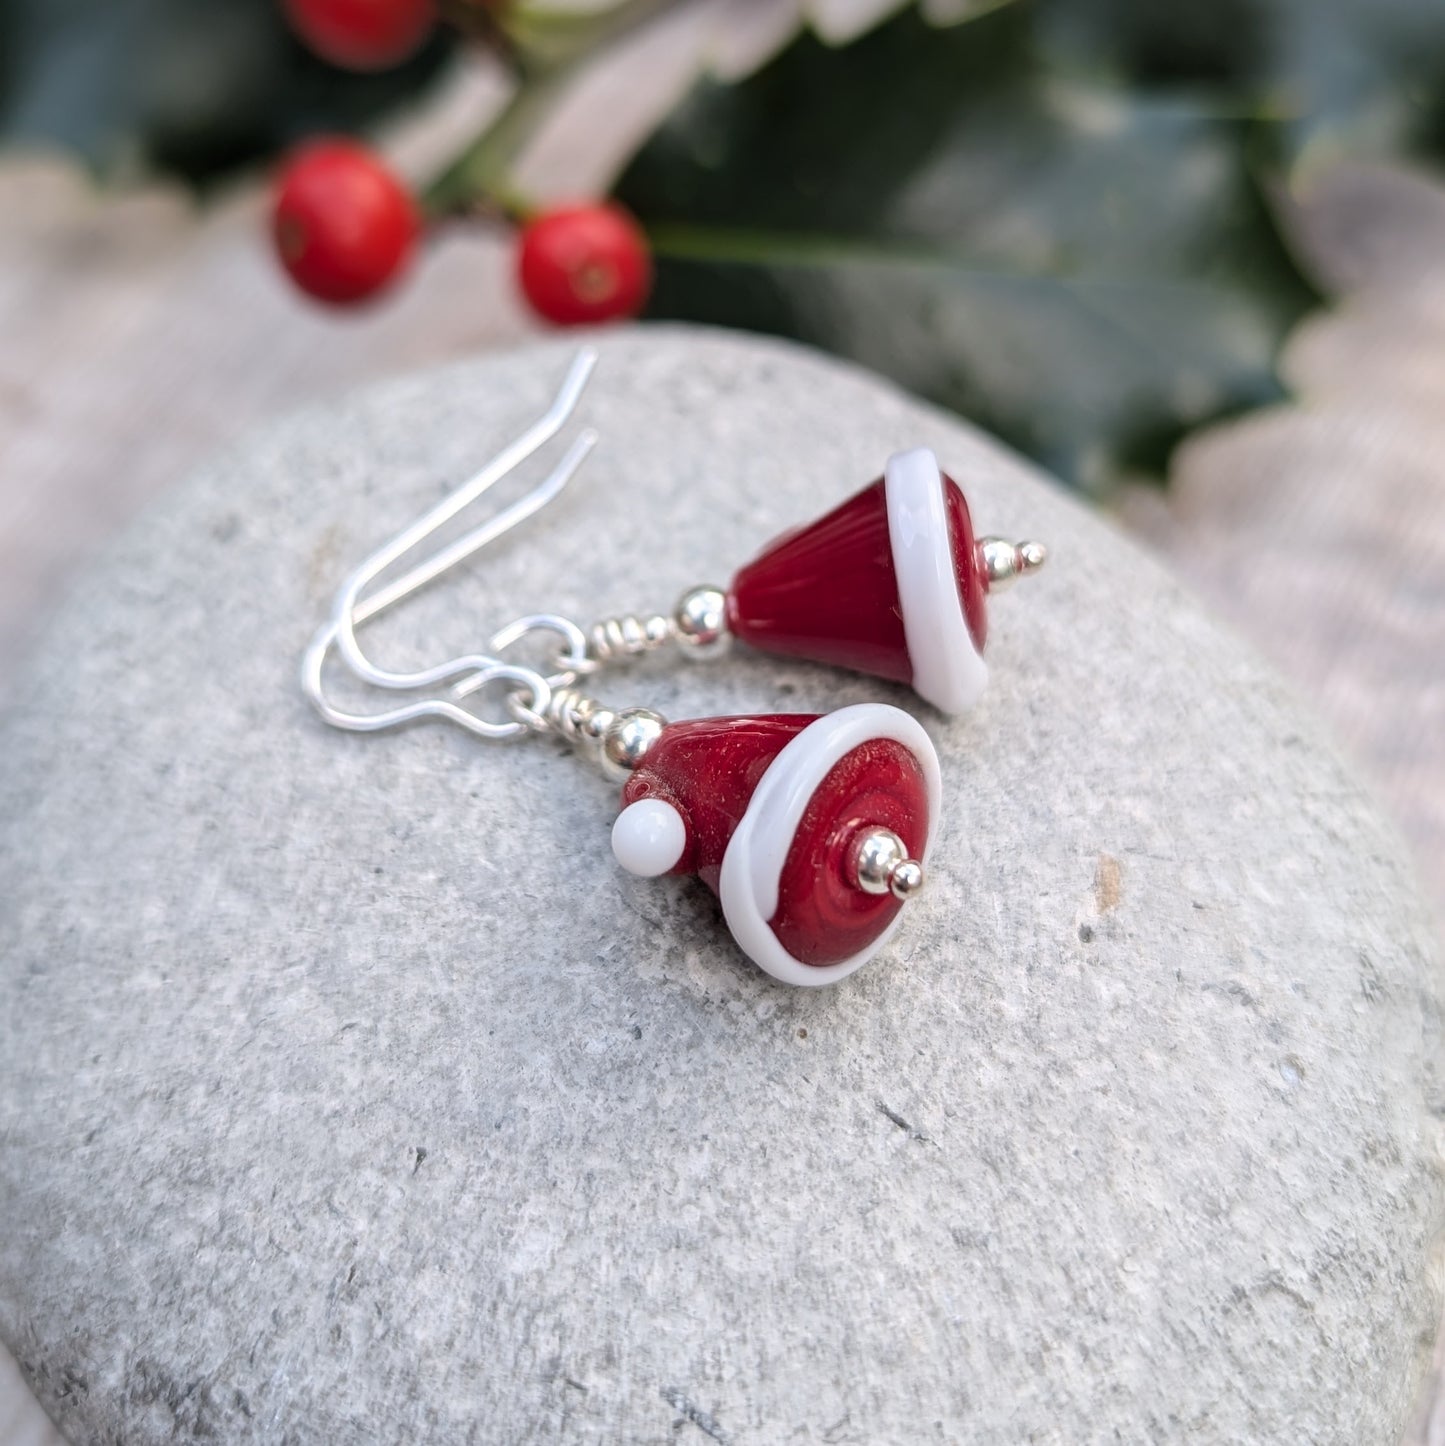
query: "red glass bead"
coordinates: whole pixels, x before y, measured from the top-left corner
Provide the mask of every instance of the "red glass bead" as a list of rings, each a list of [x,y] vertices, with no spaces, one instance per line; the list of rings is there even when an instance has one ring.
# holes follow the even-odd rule
[[[987,610],[988,576],[980,558],[969,508],[961,488],[947,474],[943,474],[955,576],[967,626],[975,647],[982,654],[987,641]]]
[[[908,684],[912,679],[890,543],[884,484],[881,479],[811,524],[782,535],[736,574],[728,593],[728,626],[736,637],[760,650],[848,668]]]
[[[922,766],[907,746],[881,736],[852,747],[835,760],[814,787],[790,840],[777,882],[776,906],[766,923],[785,952],[801,965],[824,967],[851,960],[868,950],[892,923],[902,905],[891,894],[869,894],[858,887],[854,852],[863,832],[874,826],[893,830],[913,857],[922,858],[931,829],[928,786]],[[787,745],[818,719],[805,714],[695,720],[668,725],[622,790],[623,809],[646,798],[669,803],[685,822],[687,842],[672,872],[696,874],[718,893],[725,856],[762,780]]]
[[[676,807],[688,825],[688,846],[672,873],[696,874],[716,893],[723,859],[729,842],[764,772],[787,743],[816,719],[814,715],[792,714],[710,718],[668,724],[649,752],[644,765],[626,781],[621,800],[624,807],[649,796],[660,798]]]
[[[861,837],[871,826],[890,829],[900,837],[910,858],[921,857],[928,835],[929,812],[926,785],[921,769],[910,751],[894,740],[879,739],[852,749],[835,765],[815,793],[791,846],[780,880],[778,911],[768,923],[784,948],[797,960],[811,966],[829,966],[860,953],[885,930],[904,905],[890,894],[872,895],[857,887],[854,854]]]
[[[736,575],[727,596],[728,626],[735,636],[760,650],[846,668],[911,685],[915,680],[903,619],[884,481],[878,480],[813,523],[782,535]],[[981,653],[987,636],[986,576],[980,564],[967,502],[954,480],[939,474],[945,497],[950,549],[960,605],[974,647]]]

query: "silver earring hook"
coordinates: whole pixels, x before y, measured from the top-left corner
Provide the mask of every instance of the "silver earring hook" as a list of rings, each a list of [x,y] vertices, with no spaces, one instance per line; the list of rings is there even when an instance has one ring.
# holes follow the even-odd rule
[[[366,656],[356,637],[356,627],[407,597],[502,536],[547,505],[563,490],[598,440],[591,428],[579,435],[556,468],[527,495],[364,599],[360,595],[376,578],[416,548],[558,434],[572,414],[597,362],[597,351],[588,347],[577,354],[559,391],[546,413],[458,488],[373,553],[349,575],[336,595],[330,625],[337,648],[353,672],[364,681],[392,689],[417,689],[485,669],[496,660],[490,655],[466,654],[430,668],[403,673],[382,668]]]
[[[487,653],[466,654],[431,668],[405,673],[382,669],[368,659],[356,641],[355,629],[493,542],[548,504],[563,490],[598,440],[591,428],[581,433],[552,472],[524,497],[363,599],[359,596],[366,587],[555,436],[570,417],[597,361],[597,352],[589,348],[578,353],[552,405],[538,421],[432,509],[376,551],[351,573],[339,590],[328,622],[315,634],[302,662],[302,689],[325,722],[349,731],[376,731],[427,717],[445,718],[479,736],[494,740],[511,739],[532,731],[551,705],[553,689],[568,685],[588,666],[585,635],[569,620],[544,616],[522,619],[503,628],[489,640]],[[323,677],[326,659],[334,644],[357,677],[390,689],[416,689],[460,677],[447,698],[426,698],[375,714],[350,713],[333,705],[324,694]],[[498,655],[530,631],[559,634],[566,646],[559,659],[560,671],[546,677],[534,669],[505,662]],[[509,720],[493,723],[460,705],[463,698],[500,682],[508,685]]]
[[[304,656],[301,677],[303,691],[323,720],[338,729],[357,732],[379,731],[427,718],[443,718],[478,736],[493,741],[511,740],[533,731],[533,726],[514,717],[502,722],[492,722],[448,699],[426,698],[382,712],[366,714],[352,713],[333,706],[325,696],[322,676],[326,658],[336,634],[330,624],[314,637]],[[531,713],[543,718],[552,704],[553,688],[547,679],[532,669],[491,658],[487,665],[469,674],[465,681],[470,693],[500,682],[509,684],[509,696],[515,695]]]

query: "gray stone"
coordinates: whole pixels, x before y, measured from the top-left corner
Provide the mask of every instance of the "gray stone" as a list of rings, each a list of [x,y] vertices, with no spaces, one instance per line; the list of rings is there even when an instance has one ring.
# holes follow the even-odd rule
[[[1291,699],[1136,549],[985,438],[849,368],[778,344],[661,328],[609,334],[585,411],[605,440],[570,494],[472,569],[376,626],[381,651],[418,662],[478,644],[504,618],[545,606],[580,617],[662,605],[868,480],[892,448],[927,442],[969,481],[983,528],[1052,542],[1051,568],[993,608],[991,693],[969,718],[925,717],[943,758],[949,804],[932,878],[891,952],[834,990],[790,991],[738,956],[700,884],[621,877],[607,849],[616,791],[552,743],[488,748],[441,725],[364,738],[321,727],[296,689],[296,660],[343,570],[534,414],[564,370],[568,341],[411,378],[293,419],[237,449],[150,512],[83,582],[52,625],[0,733],[0,1328],[47,1406],[76,1440],[866,1443],[1144,1441],[1393,1443],[1405,1422],[1435,1319],[1425,1267],[1438,1215],[1439,1008],[1430,934],[1392,832]],[[911,700],[865,679],[736,655],[709,669],[643,664],[604,691],[673,715]]]

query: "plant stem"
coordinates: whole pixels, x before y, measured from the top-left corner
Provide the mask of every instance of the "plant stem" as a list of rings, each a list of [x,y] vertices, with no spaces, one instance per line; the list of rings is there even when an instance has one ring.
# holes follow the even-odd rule
[[[487,128],[423,189],[420,200],[425,215],[432,221],[490,204],[515,221],[525,221],[535,208],[514,190],[509,176],[516,160],[574,76],[597,52],[659,15],[670,0],[624,0],[609,10],[596,15],[532,14],[525,5],[517,6],[508,22],[507,33],[525,57],[515,91]]]
[[[423,189],[420,199],[423,212],[433,220],[470,209],[479,202],[493,202],[514,220],[526,220],[533,207],[512,191],[509,175],[517,156],[545,117],[569,72],[568,66],[520,80],[515,91],[485,130]]]
[[[540,10],[523,4],[515,4],[508,17],[506,30],[518,49],[537,63],[549,67],[580,61],[665,11],[675,0],[621,0],[605,9],[594,12],[567,13],[544,5]]]

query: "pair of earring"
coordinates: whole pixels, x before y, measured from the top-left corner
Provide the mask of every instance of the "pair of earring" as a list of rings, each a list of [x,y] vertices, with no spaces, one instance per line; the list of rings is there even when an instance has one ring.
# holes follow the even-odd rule
[[[547,413],[450,495],[373,554],[345,580],[303,660],[302,688],[326,723],[353,731],[375,731],[426,718],[444,718],[487,740],[503,741],[540,733],[569,739],[625,786],[611,841],[618,863],[635,875],[696,874],[717,894],[735,942],[766,972],[793,985],[820,985],[841,979],[872,958],[894,934],[905,902],[918,892],[943,800],[938,759],[928,735],[913,717],[890,704],[857,704],[826,715],[778,714],[669,722],[648,708],[607,708],[580,685],[614,664],[669,646],[693,657],[717,656],[735,639],[759,651],[827,663],[902,683],[946,714],[972,707],[984,688],[987,597],[1044,564],[1043,546],[974,536],[967,500],[926,448],[895,454],[881,478],[815,522],[781,536],[736,574],[728,590],[701,586],[686,593],[671,614],[611,618],[586,629],[555,613],[521,617],[490,637],[485,650],[405,673],[383,668],[361,648],[358,628],[524,521],[562,491],[598,439],[586,430],[533,492],[384,584],[377,581],[558,433],[571,416],[597,359],[591,350],[580,352]],[[394,708],[362,715],[336,707],[323,690],[324,673],[333,650],[359,680],[376,688],[418,695]],[[547,672],[505,656],[526,642],[546,641],[555,660]],[[498,694],[503,717],[484,717],[478,700]]]

